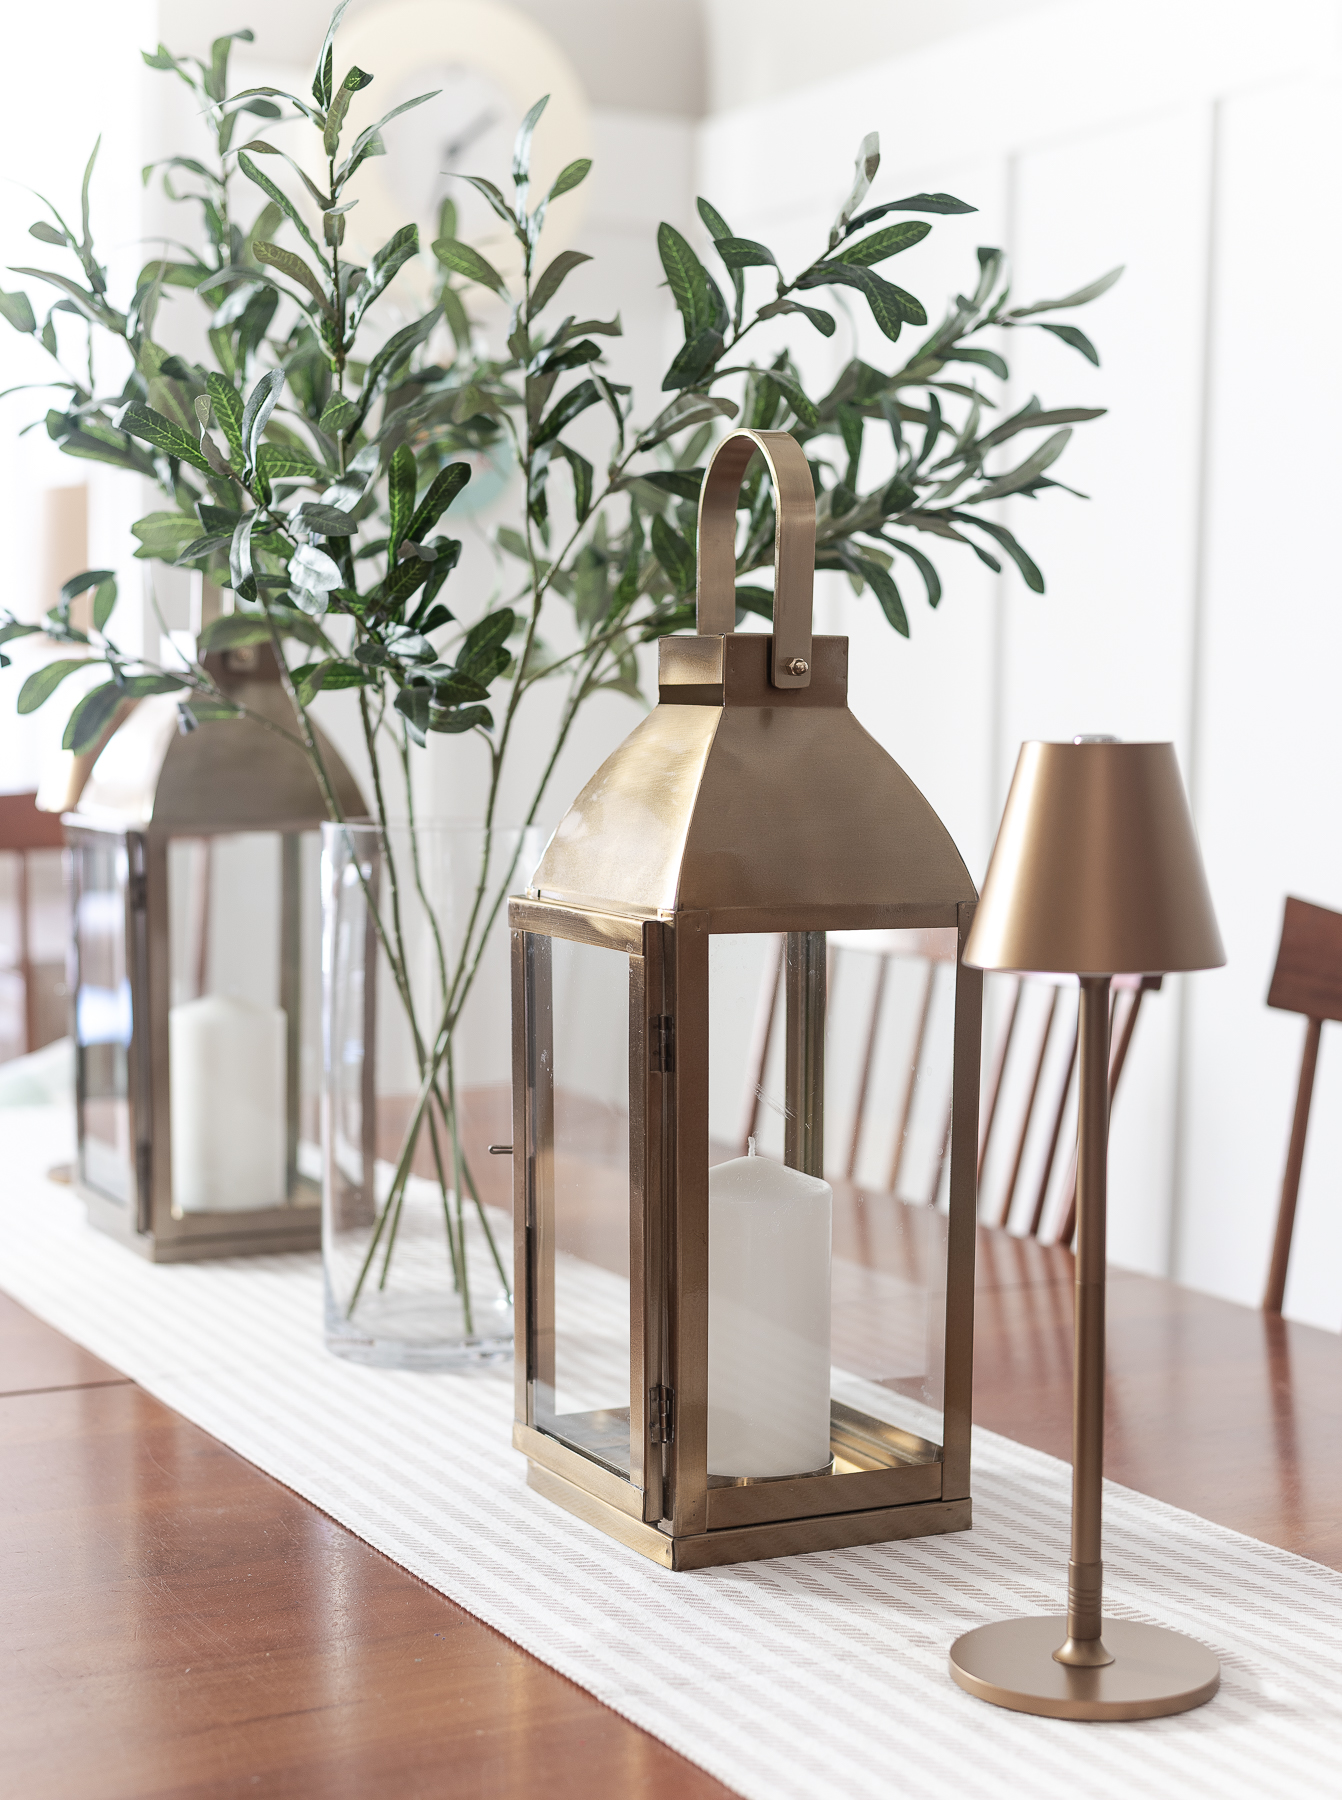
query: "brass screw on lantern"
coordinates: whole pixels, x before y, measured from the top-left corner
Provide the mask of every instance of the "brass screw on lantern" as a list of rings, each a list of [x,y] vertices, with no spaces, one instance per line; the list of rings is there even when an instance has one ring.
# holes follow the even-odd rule
[[[1002,1620],[962,1635],[949,1652],[951,1675],[968,1692],[1009,1709],[1048,1716],[1095,1720],[1150,1718],[1187,1710],[1209,1700],[1220,1682],[1219,1663],[1206,1647],[1172,1630],[1102,1616],[1101,1520],[1103,1444],[1106,1191],[1110,982],[1115,973],[1159,974],[1220,966],[1226,961],[1172,744],[1079,737],[1071,743],[1023,744],[964,961],[986,970],[1071,972],[1080,976],[1080,1078],[1075,1312],[1072,1536],[1067,1615]]]

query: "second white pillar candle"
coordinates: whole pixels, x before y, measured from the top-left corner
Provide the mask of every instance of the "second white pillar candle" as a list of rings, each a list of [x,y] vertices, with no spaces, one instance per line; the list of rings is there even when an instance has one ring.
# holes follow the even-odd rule
[[[832,1191],[828,1183],[753,1154],[715,1167],[709,1177],[708,1471],[711,1475],[761,1478],[806,1474],[824,1467],[830,1460],[830,1324]]]
[[[169,1010],[170,1108],[174,1207],[184,1212],[257,1210],[286,1203],[286,1016],[283,1010],[210,994]]]

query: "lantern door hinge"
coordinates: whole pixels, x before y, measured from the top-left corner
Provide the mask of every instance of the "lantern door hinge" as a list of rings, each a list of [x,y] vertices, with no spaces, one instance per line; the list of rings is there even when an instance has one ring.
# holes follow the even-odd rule
[[[667,1015],[660,1015],[649,1019],[650,1066],[652,1072],[666,1074],[674,1072],[675,1065],[674,1050],[674,1019]]]
[[[673,1402],[674,1398],[673,1390],[663,1385],[656,1385],[649,1390],[649,1436],[652,1443],[663,1444],[672,1442],[674,1435]]]

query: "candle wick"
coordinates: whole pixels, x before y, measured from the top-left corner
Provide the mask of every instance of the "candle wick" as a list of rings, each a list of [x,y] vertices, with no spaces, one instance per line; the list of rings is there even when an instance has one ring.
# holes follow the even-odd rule
[[[748,1138],[748,1156],[753,1157],[756,1155],[756,1139],[753,1135]]]

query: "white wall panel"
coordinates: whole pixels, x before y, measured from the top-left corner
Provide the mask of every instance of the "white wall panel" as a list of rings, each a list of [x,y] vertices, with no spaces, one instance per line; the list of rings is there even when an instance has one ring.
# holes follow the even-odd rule
[[[817,617],[853,637],[853,705],[948,819],[979,877],[1020,739],[1093,730],[1174,739],[1188,773],[1232,963],[1221,973],[1177,979],[1146,1002],[1112,1127],[1113,1258],[1249,1301],[1261,1292],[1303,1028],[1262,1005],[1286,891],[1342,908],[1342,838],[1333,828],[1342,745],[1334,697],[1341,646],[1327,511],[1340,471],[1332,437],[1342,376],[1319,344],[1342,271],[1332,229],[1342,191],[1335,70],[1341,9],[1322,0],[1292,0],[1268,10],[1241,0],[1139,0],[1125,8],[1090,0],[1028,15],[708,119],[700,132],[700,184],[737,229],[772,241],[832,212],[861,131],[880,128],[894,194],[894,168],[976,200],[963,172],[1010,170],[1012,187],[967,226],[1014,251],[1019,297],[1063,293],[1123,260],[1123,283],[1077,320],[1100,344],[1098,372],[1041,333],[1009,343],[1017,405],[1036,390],[1045,404],[1102,403],[1111,416],[1079,432],[1058,475],[1096,497],[1012,503],[1009,521],[1045,570],[1049,593],[1030,596],[1013,574],[974,601],[961,574],[935,622],[915,599],[913,645],[896,645],[840,584],[820,584]],[[1342,1316],[1342,1048],[1326,1034],[1287,1311],[1337,1328]],[[1218,186],[1212,394],[1207,394],[1209,231]],[[933,295],[908,258],[900,279],[930,301]],[[1219,102],[1224,122],[1216,172],[1212,116]],[[978,627],[997,610],[1001,636]]]
[[[1070,0],[778,95],[777,73],[743,71],[735,91],[777,96],[703,122],[617,111],[596,115],[598,158],[583,244],[598,258],[570,281],[574,304],[623,311],[628,337],[612,349],[616,372],[641,388],[644,418],[677,331],[654,252],[660,218],[694,230],[693,193],[707,194],[739,232],[769,241],[789,267],[813,253],[845,188],[858,138],[879,129],[886,160],[874,198],[941,187],[980,205],[978,216],[939,221],[928,244],[900,260],[899,278],[937,312],[968,280],[977,243],[1002,243],[1014,253],[1018,296],[1063,292],[1121,260],[1129,269],[1118,289],[1078,318],[1102,349],[1098,372],[1042,333],[1012,337],[1013,399],[1108,405],[1110,417],[1079,432],[1058,475],[1096,497],[1012,503],[1008,518],[1046,572],[1046,596],[940,553],[947,598],[932,618],[914,576],[901,581],[914,633],[906,644],[835,576],[817,583],[817,626],[851,636],[853,709],[929,795],[980,878],[1019,740],[1089,730],[1173,738],[1185,760],[1231,964],[1147,1001],[1113,1124],[1112,1251],[1120,1263],[1171,1271],[1192,1284],[1252,1302],[1262,1289],[1303,1027],[1262,1005],[1287,892],[1342,908],[1337,677],[1342,648],[1331,518],[1342,458],[1335,441],[1342,375],[1328,332],[1342,273],[1337,0]],[[128,172],[168,126],[167,103],[135,59],[155,0],[99,12],[80,1],[59,15],[90,50],[64,73],[66,116],[107,126],[100,213],[122,275],[141,260],[142,205]],[[1342,1028],[1326,1031],[1286,1310],[1336,1329],[1342,1318]],[[41,81],[18,91],[2,130],[8,168],[68,197],[84,157],[79,131],[52,136]],[[638,714],[630,701],[606,695],[585,717],[556,773],[544,816],[551,821]],[[830,343],[791,332],[809,382],[825,383],[854,351],[887,367],[896,354],[856,308]],[[91,561],[125,561],[136,601],[141,570],[126,550],[136,496],[111,478],[93,495]],[[53,477],[11,434],[22,398],[7,401],[0,467],[8,546],[21,541],[30,485]],[[480,766],[474,746],[434,746],[425,798],[436,813],[474,811]],[[460,576],[462,611],[485,610],[503,577],[476,541]],[[26,68],[49,71],[63,55],[50,25],[28,20],[12,48]],[[546,748],[559,690],[529,702],[522,753],[533,769]],[[41,260],[25,237],[28,201],[11,196],[0,207],[13,262]],[[6,379],[25,380],[31,358],[7,335]],[[26,580],[24,560],[6,549],[9,582]],[[506,792],[504,813],[521,810],[521,781]],[[791,32],[789,0],[769,30]],[[93,94],[127,95],[113,115]],[[761,356],[785,332],[760,333]]]
[[[1229,957],[1226,971],[1195,978],[1192,996],[1183,1215],[1175,1269],[1191,1284],[1255,1302],[1265,1279],[1303,1033],[1301,1021],[1264,1007],[1286,893],[1342,909],[1342,715],[1337,700],[1342,641],[1335,517],[1342,466],[1336,423],[1342,408],[1342,367],[1328,337],[1333,298],[1342,286],[1342,248],[1334,225],[1342,206],[1341,85],[1334,79],[1300,81],[1226,102],[1221,128],[1216,236],[1211,482],[1196,777],[1201,838]],[[1342,1043],[1332,1025],[1324,1033],[1287,1301],[1291,1315],[1336,1329],[1342,1322]]]
[[[976,879],[982,877],[996,824],[990,779],[998,583],[965,548],[914,536],[913,542],[931,554],[943,577],[944,597],[935,615],[927,606],[921,579],[904,558],[894,570],[912,626],[908,642],[891,631],[870,593],[857,598],[841,575],[820,573],[816,585],[816,629],[850,636],[850,705],[863,724],[902,765],[943,817]],[[882,96],[865,94],[824,135],[805,125],[816,180],[796,192],[783,189],[769,158],[758,154],[749,120],[738,120],[739,131],[709,126],[703,139],[697,190],[711,199],[737,233],[763,239],[790,276],[823,251],[829,226],[847,191],[858,142],[870,129],[879,132],[884,156],[871,201],[927,190],[952,192],[980,209],[976,214],[933,219],[933,233],[887,271],[923,301],[933,324],[977,276],[976,246],[1002,243],[1006,230],[1007,190],[1004,158],[944,159],[930,163],[912,160],[896,93],[888,88]],[[857,296],[842,292],[814,297],[839,319],[835,336],[827,341],[794,316],[760,329],[747,341],[751,358],[766,364],[785,343],[792,349],[812,393],[823,393],[853,355],[887,370],[907,361],[921,334],[910,329],[893,345],[879,333]],[[893,455],[883,428],[869,427],[862,479],[875,482]],[[766,273],[751,271],[748,293],[757,300],[769,293]]]
[[[1210,117],[1201,107],[1151,118],[1022,155],[1018,162],[1015,237],[1016,297],[1024,301],[1067,294],[1120,262],[1127,268],[1115,289],[1076,313],[1038,315],[1043,322],[1074,322],[1094,339],[1102,359],[1098,369],[1044,330],[1016,330],[1007,335],[1016,406],[1035,394],[1046,405],[1107,406],[1107,417],[1077,426],[1063,459],[1050,473],[1092,497],[1083,501],[1057,490],[1009,503],[1007,522],[1042,565],[1048,591],[1039,597],[1015,583],[1005,605],[1001,804],[1020,740],[1033,737],[1069,738],[1076,732],[1109,732],[1128,738],[1173,738],[1187,764],[1197,535]],[[1034,436],[1003,448],[1008,466],[1042,439]],[[1178,194],[1177,206],[1152,203],[1159,193]]]
[[[1068,739],[1077,732],[1108,732],[1130,739],[1173,739],[1188,768],[1196,575],[1211,129],[1210,109],[1200,106],[1152,116],[1025,153],[1016,164],[1016,295],[1024,301],[1067,294],[1120,262],[1126,270],[1116,288],[1076,314],[1042,314],[1044,320],[1074,320],[1095,341],[1102,359],[1098,369],[1044,330],[1008,333],[1015,406],[1036,394],[1044,403],[1107,406],[1106,418],[1080,425],[1055,473],[1093,498],[1080,501],[1058,489],[1007,504],[1007,523],[1041,564],[1048,587],[1041,597],[1012,580],[1005,590],[1000,738],[994,775],[999,810],[1021,741],[1032,738]],[[1178,983],[1145,1002],[1115,1115],[1111,1141],[1111,1257],[1122,1265],[1162,1273],[1167,1264],[1173,1189],[1179,1034]],[[1178,194],[1178,205],[1152,204],[1161,193]],[[1023,453],[1013,442],[1008,467]]]
[[[894,571],[911,624],[908,641],[891,631],[870,593],[856,598],[843,577],[826,578],[820,611],[821,629],[847,633],[851,637],[850,704],[862,722],[905,769],[943,818],[976,882],[981,880],[995,832],[996,814],[990,782],[1000,584],[967,548],[910,532],[911,542],[931,556],[942,577],[943,597],[936,612],[928,609],[921,579],[907,559],[898,559]],[[903,141],[896,115],[879,120],[887,156],[876,192],[878,199],[921,191],[947,191],[980,208],[978,214],[934,219],[932,235],[885,270],[922,301],[934,326],[956,294],[970,289],[978,274],[977,246],[1004,244],[1007,234],[1007,178],[1004,158],[899,167],[898,154]],[[875,366],[890,368],[908,360],[921,333],[907,328],[897,345],[886,342],[868,316],[860,317],[856,351]],[[946,398],[947,416],[960,418],[964,403]],[[835,173],[843,175],[843,151],[835,145]],[[873,448],[883,444],[883,434],[869,426]],[[947,376],[967,380],[966,369],[950,368]]]

